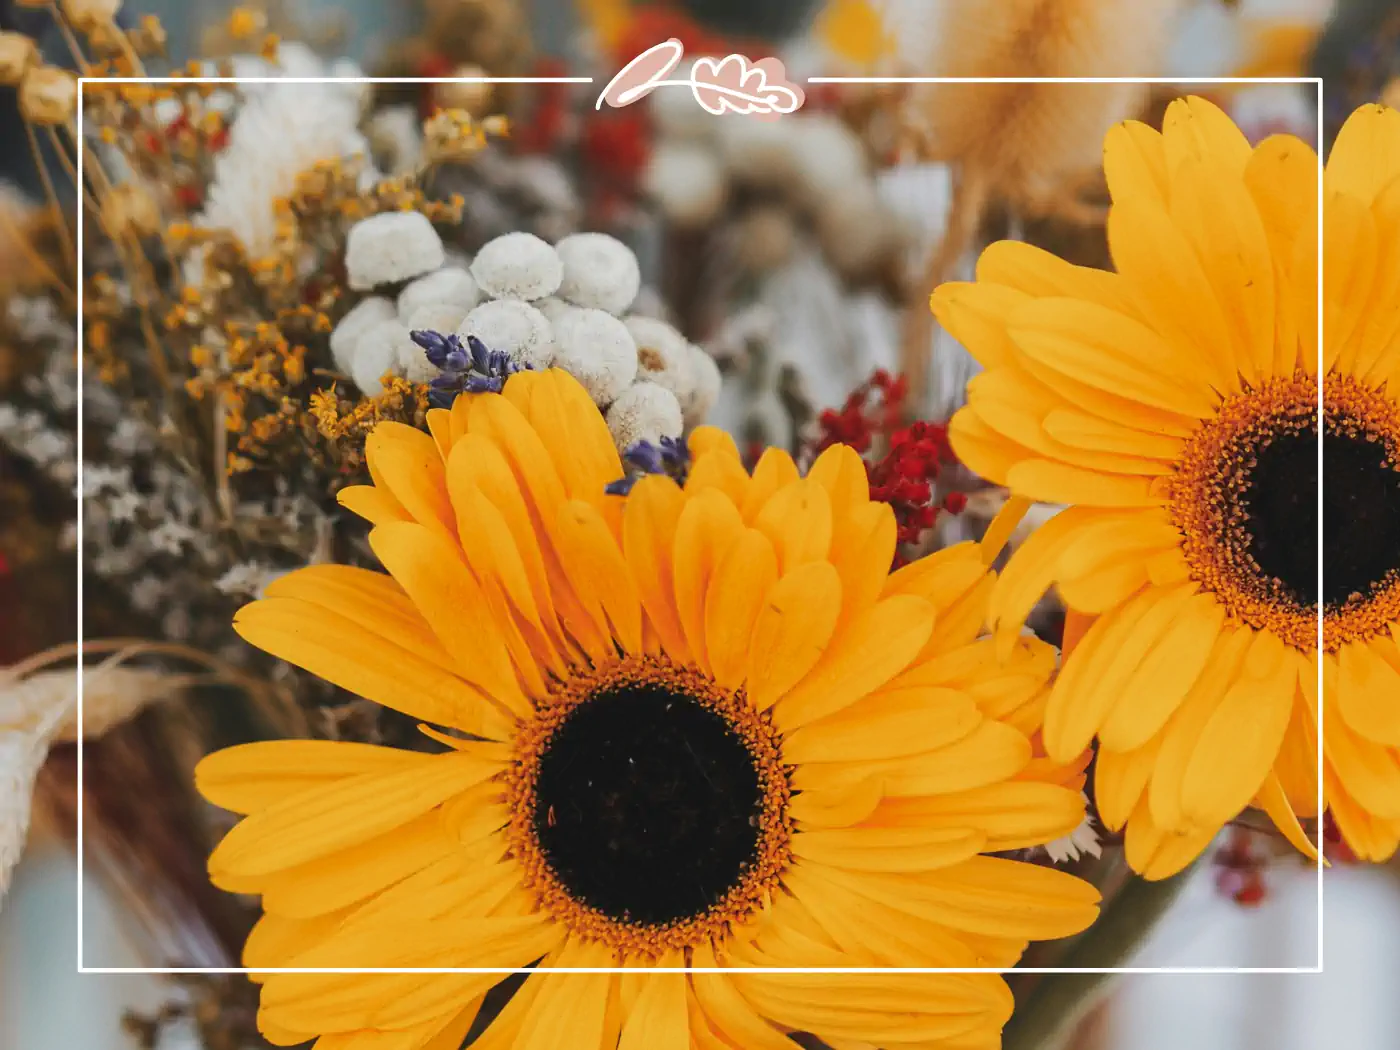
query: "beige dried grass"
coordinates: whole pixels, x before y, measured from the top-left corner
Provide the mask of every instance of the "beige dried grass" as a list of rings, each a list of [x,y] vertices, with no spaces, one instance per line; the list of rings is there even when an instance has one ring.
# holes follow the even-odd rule
[[[1102,209],[1083,203],[1082,188],[1098,178],[1104,135],[1113,124],[1140,111],[1149,88],[1135,84],[945,83],[921,85],[910,93],[905,109],[911,148],[920,160],[947,163],[955,169],[955,190],[943,241],[931,254],[912,290],[902,343],[902,366],[917,397],[926,387],[933,326],[928,297],[973,245],[989,206],[1000,203],[1022,218],[1051,215],[1083,222],[1102,221]],[[999,0],[997,4],[959,3],[950,5],[932,62],[940,75],[960,77],[1146,77],[1159,73],[1171,23],[1182,7],[1182,0]]]
[[[0,901],[4,897],[28,835],[35,779],[53,743],[76,741],[79,731],[77,715],[77,676],[75,668],[39,670],[45,663],[71,655],[72,647],[65,647],[0,671]],[[128,646],[84,673],[82,733],[85,739],[97,738],[131,718],[150,703],[175,696],[192,681],[191,676],[123,666],[123,661],[139,650]]]

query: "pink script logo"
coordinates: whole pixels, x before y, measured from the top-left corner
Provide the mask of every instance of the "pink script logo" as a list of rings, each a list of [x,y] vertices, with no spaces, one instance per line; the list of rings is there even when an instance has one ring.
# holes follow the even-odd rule
[[[732,113],[769,121],[803,106],[805,98],[801,88],[786,79],[786,72],[780,59],[769,57],[751,63],[745,56],[733,54],[718,60],[705,56],[692,62],[689,79],[665,79],[680,63],[684,55],[684,45],[678,39],[672,38],[655,45],[636,57],[617,73],[598,98],[594,109],[601,109],[604,104],[617,108],[628,106],[660,87],[688,86],[700,106],[713,115]]]

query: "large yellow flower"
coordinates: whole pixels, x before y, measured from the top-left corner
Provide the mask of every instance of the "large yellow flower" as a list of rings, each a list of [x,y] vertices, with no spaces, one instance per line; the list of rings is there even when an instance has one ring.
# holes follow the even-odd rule
[[[1400,437],[1396,293],[1400,272],[1397,208],[1395,117],[1373,108],[1358,115],[1337,147],[1328,176],[1325,419],[1327,564],[1323,592],[1317,583],[1317,157],[1303,141],[1275,135],[1253,149],[1220,110],[1195,97],[1171,104],[1161,134],[1135,121],[1113,128],[1105,143],[1105,169],[1113,199],[1108,231],[1116,273],[1077,268],[1022,244],[997,243],[982,255],[975,284],[947,284],[934,294],[933,310],[984,364],[951,428],[952,445],[968,465],[1022,497],[1071,504],[1026,542],[994,588],[991,619],[1008,644],[1034,602],[1053,584],[1071,610],[1096,617],[1053,688],[1044,737],[1050,756],[1064,758],[1098,737],[1095,795],[1106,826],[1125,829],[1128,860],[1154,879],[1181,870],[1244,806],[1262,806],[1299,849],[1311,850],[1296,817],[1316,815],[1317,613],[1320,600],[1325,620],[1328,779],[1335,816],[1357,851],[1376,858],[1393,851],[1400,808],[1400,657],[1392,634],[1400,607],[1400,487],[1394,459]]]
[[[448,749],[435,755],[345,742],[283,741],[242,746],[206,758],[196,776],[208,799],[245,816],[209,859],[213,881],[231,891],[261,894],[264,912],[245,949],[248,967],[632,967],[630,974],[532,974],[473,1046],[653,1050],[795,1047],[782,1033],[806,1029],[838,1046],[992,1048],[1013,1004],[996,975],[642,974],[644,966],[1011,966],[1031,939],[1067,936],[1094,919],[1097,891],[1067,874],[993,854],[1069,835],[1084,815],[1080,793],[1031,752],[1055,652],[1027,639],[1004,664],[980,634],[992,581],[976,545],[955,547],[890,574],[896,529],[889,507],[870,501],[863,464],[849,448],[828,449],[804,479],[786,454],[769,450],[750,477],[724,434],[698,430],[685,488],[660,473],[642,478],[625,498],[604,493],[623,470],[601,417],[574,379],[554,371],[510,377],[502,394],[465,395],[428,417],[432,434],[381,423],[366,445],[374,485],[345,490],[342,502],[374,523],[369,543],[389,573],[317,565],[282,578],[235,619],[242,637],[351,691],[446,730],[423,728]],[[456,1050],[499,976],[490,974],[264,974],[260,1028],[279,1045],[319,1037],[318,1050]]]
[[[1393,855],[1400,841],[1400,590],[1400,112],[1368,104],[1357,110],[1342,128],[1329,156],[1324,182],[1324,363],[1329,405],[1337,403],[1340,425],[1328,428],[1324,468],[1324,596],[1332,595],[1347,616],[1330,627],[1324,667],[1324,784],[1327,805],[1347,843],[1361,859],[1380,861]]]

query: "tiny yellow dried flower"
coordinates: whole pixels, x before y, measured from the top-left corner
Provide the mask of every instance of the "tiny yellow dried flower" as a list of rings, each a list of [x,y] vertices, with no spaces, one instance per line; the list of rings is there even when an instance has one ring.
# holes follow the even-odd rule
[[[234,8],[230,13],[227,23],[227,31],[235,40],[243,40],[248,39],[261,32],[266,28],[267,20],[264,12],[250,7],[240,6]]]
[[[51,66],[39,66],[28,69],[19,87],[19,101],[21,113],[25,119],[35,124],[46,125],[63,124],[73,117],[76,110],[78,87],[76,78],[66,70]]]
[[[168,39],[167,33],[157,15],[147,14],[142,16],[136,28],[128,31],[128,38],[134,50],[141,56],[164,55]]]
[[[0,84],[13,86],[20,83],[28,69],[38,61],[38,51],[35,41],[22,33],[5,31],[0,33]]]

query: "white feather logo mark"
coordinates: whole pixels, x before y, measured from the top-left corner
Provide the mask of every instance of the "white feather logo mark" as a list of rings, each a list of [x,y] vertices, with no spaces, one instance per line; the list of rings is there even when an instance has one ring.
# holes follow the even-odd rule
[[[622,108],[635,102],[662,86],[688,86],[699,105],[708,112],[717,116],[729,113],[770,120],[795,111],[803,105],[805,98],[801,88],[787,80],[785,68],[779,59],[768,57],[752,62],[744,56],[733,54],[720,59],[701,57],[692,62],[689,80],[665,80],[684,57],[684,46],[678,39],[672,38],[655,45],[636,57],[619,71],[599,96],[594,109],[601,109],[605,103],[614,108]]]

